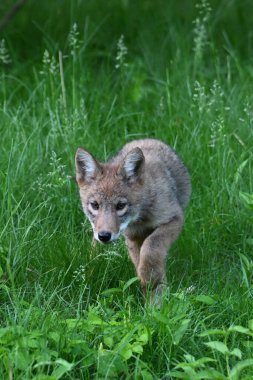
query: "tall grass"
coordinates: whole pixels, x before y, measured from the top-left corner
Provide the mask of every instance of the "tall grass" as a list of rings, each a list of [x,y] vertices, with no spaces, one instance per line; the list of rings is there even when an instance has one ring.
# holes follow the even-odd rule
[[[41,4],[40,12],[35,12],[36,4],[29,2],[6,29],[0,47],[0,109],[1,115],[0,194],[1,198],[0,239],[0,377],[4,379],[175,379],[249,379],[253,377],[252,226],[251,194],[252,190],[252,74],[251,61],[252,39],[250,28],[253,13],[251,2],[224,1],[208,3],[204,0],[198,3],[162,2],[80,2],[67,0]],[[159,308],[145,303],[123,241],[104,247],[91,245],[92,231],[81,210],[76,184],[72,179],[74,172],[74,154],[78,146],[86,147],[102,160],[107,159],[129,140],[143,137],[158,137],[176,148],[188,167],[192,177],[193,191],[183,233],[169,254],[167,269],[169,288]]]

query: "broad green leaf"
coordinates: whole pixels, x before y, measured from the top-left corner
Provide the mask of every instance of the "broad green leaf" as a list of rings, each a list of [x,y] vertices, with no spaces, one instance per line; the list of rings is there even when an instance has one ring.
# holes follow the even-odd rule
[[[136,336],[136,341],[140,342],[143,345],[147,344],[149,340],[149,334],[148,330],[144,325],[143,327],[141,326],[138,330]]]
[[[145,343],[146,345],[149,339],[148,333],[147,331],[142,333],[140,334],[142,335],[138,335],[138,341],[145,345]]]
[[[186,362],[178,363],[175,368],[183,368],[181,369],[188,367],[194,368],[198,368],[203,367],[204,364],[212,362],[216,362],[216,360],[212,358],[206,357],[204,357],[197,360],[188,361]],[[190,354],[188,358],[187,355],[184,355],[186,359],[187,360],[194,357],[191,356]]]
[[[131,358],[132,354],[133,353],[131,343],[130,345],[129,343],[125,345],[119,352],[119,354],[124,358],[122,359],[127,360]]]
[[[199,334],[200,337],[204,337],[214,335],[226,335],[226,331],[221,329],[209,329],[211,330],[207,330]]]
[[[249,335],[250,333],[251,335],[251,331],[249,329],[239,325],[235,326],[230,326],[228,330],[230,332],[236,332]]]
[[[230,353],[230,354],[239,358],[240,360],[242,357],[242,353],[240,349],[236,348],[234,348]]]
[[[12,329],[12,327],[3,327],[1,328],[0,329],[0,338],[3,337],[4,337],[8,334],[13,334]]]
[[[196,379],[203,380],[209,379],[210,380],[228,380],[227,376],[224,375],[216,370],[212,368],[208,368],[203,370],[202,370],[199,372],[198,373]]]
[[[220,352],[225,355],[229,354],[229,350],[227,346],[222,342],[218,341],[210,341],[212,342],[203,343],[207,346],[219,352]]]
[[[86,353],[90,353],[90,349],[87,342],[83,339],[70,339],[68,345],[65,349],[65,352],[71,353],[72,356],[78,355]]]
[[[196,362],[196,360],[194,356],[189,354],[184,354],[184,357],[187,362],[190,363]]]
[[[212,358],[208,357],[203,357],[201,358],[195,361],[197,362],[193,363],[199,366],[199,367],[203,365],[204,364],[212,362],[216,362],[216,360]]]
[[[128,288],[134,283],[138,281],[139,281],[138,277],[132,277],[134,278],[130,278],[125,284],[123,288],[123,292],[126,292],[124,291]]]
[[[103,338],[105,345],[106,345],[110,348],[114,347],[113,346],[114,341],[112,336],[104,336],[104,340]]]
[[[35,339],[37,338],[31,338],[27,337],[25,340],[26,342],[25,346],[32,348],[40,348],[43,344],[44,342],[45,344],[45,340],[42,337],[41,339],[39,338]]]
[[[193,298],[195,301],[209,305],[212,305],[216,303],[216,302],[212,297],[205,295],[198,295]]]
[[[173,343],[176,345],[178,345],[185,333],[187,329],[190,322],[190,319],[184,319],[181,324],[181,325],[178,330],[174,333],[173,339]]]
[[[196,380],[197,378],[197,374],[195,370],[189,367],[188,368],[184,368],[184,372],[183,370],[182,372],[173,370],[169,372],[169,374],[171,377],[172,378],[176,378],[188,380]]]
[[[158,322],[160,322],[166,325],[168,325],[171,320],[170,320],[168,316],[164,316],[163,314],[158,311],[157,312],[153,312],[155,313],[153,314],[155,318]]]
[[[48,335],[56,344],[58,344],[60,340],[60,334],[56,332],[49,332]]]
[[[74,318],[68,318],[70,319],[66,319],[65,321],[67,325],[68,328],[70,329],[75,328],[78,324],[78,319]]]
[[[100,316],[94,311],[92,310],[90,310],[88,314],[88,316],[87,320],[89,324],[94,325],[102,325],[104,323]]]
[[[64,374],[68,372],[73,368],[74,364],[70,363],[63,359],[60,358],[56,360],[55,363],[57,366],[54,370],[52,374],[52,376],[56,378],[57,380],[61,378]]]
[[[134,342],[132,345],[132,351],[136,353],[141,354],[143,353],[143,346],[137,342]]]
[[[32,357],[30,357],[28,350],[21,348],[20,348],[14,353],[15,361],[15,366],[17,369],[24,370],[28,368],[32,363]]]
[[[148,370],[144,369],[142,370],[141,371],[142,380],[152,380],[154,379],[152,375]]]
[[[33,366],[33,370],[34,369],[45,366],[50,366],[54,364],[55,363],[49,360],[45,360],[47,361],[39,361]]]

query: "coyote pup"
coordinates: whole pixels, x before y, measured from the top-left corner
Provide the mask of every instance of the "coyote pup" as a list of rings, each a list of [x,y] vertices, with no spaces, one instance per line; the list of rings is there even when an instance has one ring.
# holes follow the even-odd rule
[[[145,295],[147,285],[150,283],[155,292],[158,286],[166,282],[165,268],[167,252],[180,233],[183,223],[183,210],[189,201],[191,190],[190,178],[186,168],[173,149],[161,141],[153,139],[142,139],[133,141],[125,145],[114,158],[105,163],[98,162],[91,153],[81,148],[76,151],[76,179],[80,189],[81,202],[84,212],[89,219],[93,229],[95,239],[102,243],[114,242],[122,233],[125,238],[130,257],[135,267]]]

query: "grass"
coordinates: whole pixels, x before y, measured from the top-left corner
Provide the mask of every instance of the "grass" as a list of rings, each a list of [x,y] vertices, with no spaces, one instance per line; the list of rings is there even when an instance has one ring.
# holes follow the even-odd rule
[[[67,1],[43,3],[38,14],[34,2],[28,2],[4,32],[0,53],[1,68],[0,109],[1,114],[0,195],[1,199],[0,218],[0,378],[5,379],[36,379],[40,380],[71,379],[251,379],[253,375],[253,319],[252,192],[253,187],[252,164],[253,129],[252,90],[252,2],[212,1],[210,6],[203,0],[197,9],[193,3],[135,1],[87,2]],[[74,154],[78,146],[86,147],[102,160],[112,155],[126,142],[140,137],[157,137],[174,146],[189,168],[193,185],[192,199],[187,211],[184,231],[169,254],[167,269],[169,284],[168,292],[159,308],[144,302],[123,241],[107,247],[91,246],[92,235],[90,226],[82,214],[77,188],[72,178],[74,174]]]

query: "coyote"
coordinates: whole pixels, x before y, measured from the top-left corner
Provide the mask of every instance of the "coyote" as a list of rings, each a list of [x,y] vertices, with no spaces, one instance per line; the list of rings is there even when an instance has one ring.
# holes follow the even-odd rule
[[[191,192],[191,183],[189,173],[181,160],[173,149],[161,141],[154,139],[140,139],[126,144],[115,157],[105,163],[98,162],[95,157],[86,150],[79,148],[76,153],[76,180],[80,189],[80,196],[83,209],[92,226],[95,239],[104,244],[114,241],[122,234],[124,235],[129,254],[135,267],[145,295],[147,286],[151,286],[155,293],[166,281],[165,267],[167,252],[180,233],[183,225],[183,211],[187,205]]]

